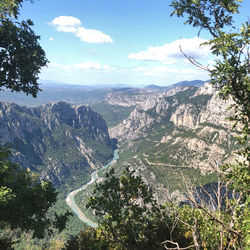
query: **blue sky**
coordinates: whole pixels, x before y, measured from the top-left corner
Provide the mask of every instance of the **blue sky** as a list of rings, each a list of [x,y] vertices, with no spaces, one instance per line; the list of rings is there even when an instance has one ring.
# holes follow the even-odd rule
[[[50,62],[47,67],[43,69],[40,75],[40,79],[66,83],[90,85],[125,84],[137,86],[150,84],[167,85],[183,80],[208,79],[208,75],[189,64],[181,54],[179,50],[180,44],[186,53],[193,56],[206,65],[212,63],[208,48],[200,48],[199,44],[210,37],[204,30],[197,38],[198,30],[183,24],[184,19],[169,16],[172,10],[169,6],[170,1],[165,0],[65,0],[40,0],[32,4],[26,1],[21,10],[20,19],[33,19],[35,32],[41,36],[40,42]],[[237,26],[248,19],[250,6],[250,0],[245,0],[242,4],[241,13],[235,17]]]

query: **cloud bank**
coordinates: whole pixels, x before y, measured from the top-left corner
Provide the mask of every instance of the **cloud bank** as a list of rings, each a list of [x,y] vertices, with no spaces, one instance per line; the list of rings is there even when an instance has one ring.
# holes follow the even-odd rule
[[[173,42],[164,44],[163,46],[149,47],[148,46],[147,50],[136,53],[132,53],[128,55],[128,58],[137,60],[142,61],[154,61],[161,62],[165,64],[172,64],[177,63],[181,61],[183,61],[184,57],[180,50],[180,46],[184,53],[185,53],[189,56],[190,56],[198,60],[207,58],[207,57],[209,53],[209,48],[206,46],[202,46],[201,48],[200,44],[205,42],[206,40],[196,37],[195,37],[191,39],[180,39]]]
[[[72,33],[76,36],[82,40],[80,41],[91,43],[113,43],[113,39],[108,35],[104,33],[101,31],[93,29],[88,29],[83,27],[81,22],[79,19],[72,16],[60,16],[55,18],[54,18],[52,22],[50,22],[51,25],[55,27],[57,31],[63,32],[67,32]]]
[[[113,68],[108,65],[103,65],[98,62],[87,61],[87,62],[82,63],[78,63],[70,65],[64,65],[57,63],[51,63],[47,66],[50,70],[63,71],[67,73],[71,73],[83,71],[109,71],[113,69]]]

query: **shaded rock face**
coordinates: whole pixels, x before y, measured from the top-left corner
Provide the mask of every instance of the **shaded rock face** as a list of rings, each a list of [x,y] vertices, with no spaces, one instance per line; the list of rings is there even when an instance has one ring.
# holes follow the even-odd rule
[[[223,185],[219,185],[218,183],[210,183],[201,187],[197,187],[193,190],[191,194],[193,201],[190,201],[187,196],[180,202],[180,206],[189,205],[193,207],[198,206],[205,207],[209,209],[209,210],[216,211],[219,209],[221,209],[225,208],[227,199],[231,200],[240,198],[238,193],[233,193],[228,187]],[[196,204],[193,203],[195,202]]]
[[[105,121],[99,114],[84,106],[73,106],[64,102],[58,102],[41,106],[37,108],[28,108],[18,105],[0,102],[0,141],[4,144],[11,143],[15,150],[13,160],[16,161],[25,168],[29,168],[40,173],[44,177],[52,181],[54,184],[59,185],[65,182],[67,178],[77,175],[86,175],[94,169],[98,168],[112,158],[115,141],[110,139]]]

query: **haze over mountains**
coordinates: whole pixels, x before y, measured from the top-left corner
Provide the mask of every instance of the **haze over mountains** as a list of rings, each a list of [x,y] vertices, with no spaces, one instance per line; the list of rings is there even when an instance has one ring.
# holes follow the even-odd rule
[[[33,97],[25,95],[24,93],[20,93],[12,92],[8,90],[0,91],[0,100],[3,101],[33,107],[42,105],[50,102],[59,101],[65,101],[74,104],[88,104],[90,105],[104,100],[106,95],[112,90],[119,89],[117,90],[126,89],[135,89],[135,87],[128,85],[121,84],[111,85],[101,85],[89,86],[73,84],[66,84],[50,81],[42,81],[40,87],[43,90],[38,93],[36,100]],[[144,88],[153,91],[163,91],[170,88],[178,86],[195,86],[204,84],[206,81],[197,80],[195,81],[184,81],[173,85],[165,86],[161,86],[153,85],[141,87],[142,91]]]

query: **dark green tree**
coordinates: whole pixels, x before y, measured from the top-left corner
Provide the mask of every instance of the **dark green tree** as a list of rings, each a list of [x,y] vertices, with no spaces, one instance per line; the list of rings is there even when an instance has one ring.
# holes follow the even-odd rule
[[[64,250],[78,250],[82,249],[87,250],[102,250],[115,249],[119,249],[114,243],[112,244],[108,238],[108,235],[103,233],[100,229],[88,228],[84,230],[83,230],[78,234],[76,236],[72,236],[67,242],[65,246]]]
[[[48,210],[55,202],[57,197],[57,193],[50,182],[43,180],[28,170],[24,170],[18,165],[10,160],[11,152],[7,147],[3,147],[0,143],[0,227],[1,231],[6,230],[15,230],[31,232],[34,237],[42,238],[47,233],[52,233],[53,229],[57,229],[62,230],[65,226],[68,217],[68,213],[62,215],[52,214],[48,215]],[[22,92],[36,97],[37,93],[39,89],[37,81],[41,67],[45,66],[47,62],[44,52],[38,42],[39,38],[30,27],[34,24],[30,20],[18,22],[19,8],[24,0],[0,0],[0,91],[6,88],[12,91]],[[4,235],[0,240],[0,249],[6,249],[11,248],[11,238]]]
[[[48,60],[46,59],[44,51],[39,44],[40,37],[36,35],[32,29],[33,23],[31,20],[23,21],[18,21],[19,9],[23,1],[19,0],[2,0],[0,3],[0,91],[6,88],[12,91],[23,92],[27,94],[31,94],[33,97],[37,97],[37,92],[41,90],[37,82],[41,67],[46,66]]]
[[[29,169],[24,170],[18,165],[10,161],[11,152],[8,148],[0,146],[0,224],[0,228],[20,229],[23,231],[32,232],[34,237],[42,238],[47,232],[52,233],[52,228],[63,229],[67,220],[68,213],[61,216],[54,214],[48,215],[48,210],[56,201],[57,193],[50,182],[43,180],[37,175],[30,172]]]
[[[181,17],[187,16],[185,23],[197,28],[199,28],[199,32],[205,30],[209,32],[212,38],[203,44],[210,46],[210,51],[216,58],[213,67],[204,66],[194,59],[187,55],[182,51],[186,58],[194,65],[209,72],[211,78],[211,82],[217,89],[220,97],[226,100],[234,100],[231,106],[232,116],[227,119],[234,121],[233,129],[237,126],[241,131],[241,135],[238,139],[243,148],[239,151],[236,156],[235,164],[227,164],[219,168],[217,172],[221,181],[217,186],[230,188],[233,195],[231,198],[226,197],[225,205],[220,207],[214,212],[206,206],[203,206],[196,202],[191,192],[189,196],[195,208],[189,208],[180,212],[186,215],[182,217],[184,223],[188,224],[193,233],[196,249],[202,249],[205,244],[207,248],[228,249],[246,249],[250,246],[249,233],[250,225],[249,221],[250,181],[250,168],[249,137],[250,131],[249,127],[250,117],[250,56],[249,52],[250,36],[250,26],[248,21],[239,28],[234,27],[233,18],[233,14],[238,13],[241,0],[173,0],[171,5],[174,9],[172,14]],[[217,204],[221,203],[221,197],[220,192],[217,192]]]
[[[135,171],[130,171],[128,166],[121,177],[116,177],[113,168],[105,177],[105,181],[96,185],[92,197],[90,197],[87,207],[92,209],[99,220],[99,227],[104,235],[108,236],[107,239],[112,243],[116,245],[117,249],[165,249],[164,245],[162,242],[167,239],[178,241],[180,246],[190,244],[190,239],[184,237],[184,228],[180,226],[173,216],[167,213],[170,211],[158,203],[154,197],[153,192],[144,182],[140,176],[136,175]],[[169,242],[164,244],[169,246]]]

